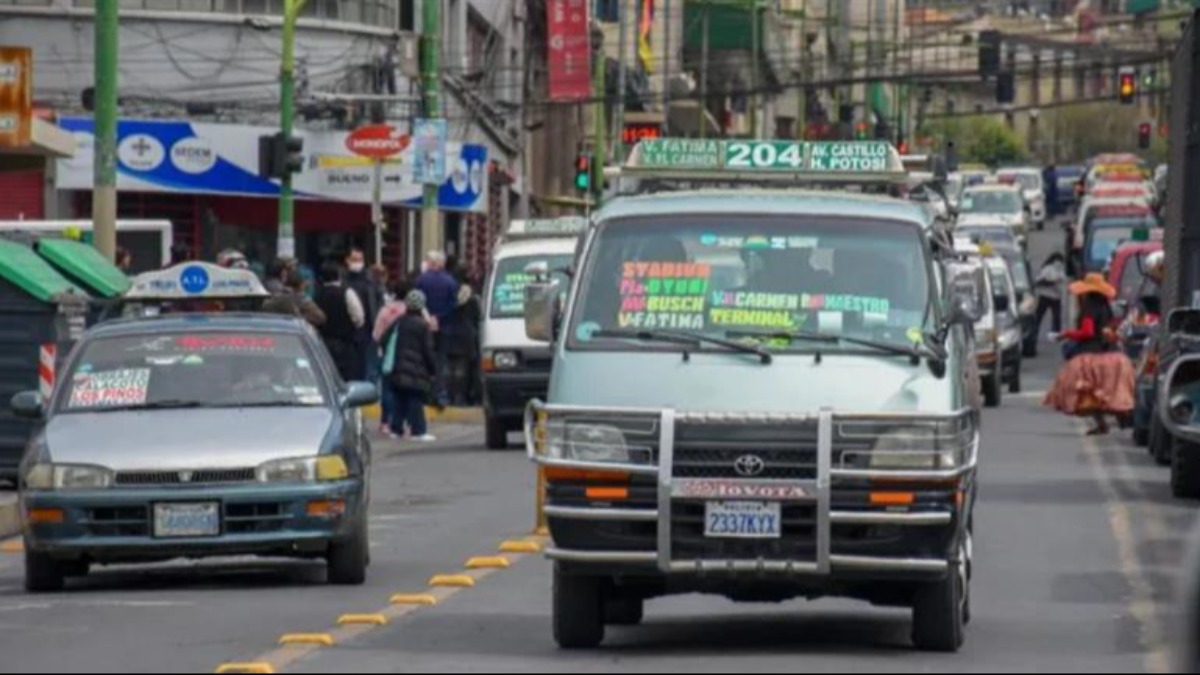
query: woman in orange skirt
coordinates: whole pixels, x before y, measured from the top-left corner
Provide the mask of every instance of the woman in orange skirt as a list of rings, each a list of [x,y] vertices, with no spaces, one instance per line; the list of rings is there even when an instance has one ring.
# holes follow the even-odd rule
[[[1115,416],[1120,420],[1128,419],[1135,407],[1136,375],[1134,366],[1121,349],[1112,327],[1115,318],[1110,304],[1117,296],[1117,292],[1102,275],[1093,274],[1070,286],[1071,293],[1079,299],[1081,311],[1078,329],[1061,334],[1060,339],[1066,343],[1064,350],[1068,360],[1046,398],[1045,405],[1068,415],[1093,418],[1097,426],[1088,433],[1093,436],[1105,435],[1110,432],[1108,417]]]

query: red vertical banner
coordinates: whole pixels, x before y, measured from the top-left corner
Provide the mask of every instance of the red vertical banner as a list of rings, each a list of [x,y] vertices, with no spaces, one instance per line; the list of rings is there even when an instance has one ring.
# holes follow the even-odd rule
[[[549,99],[558,102],[571,102],[590,99],[592,78],[591,65],[592,59],[590,39],[588,0],[548,0],[548,39]]]

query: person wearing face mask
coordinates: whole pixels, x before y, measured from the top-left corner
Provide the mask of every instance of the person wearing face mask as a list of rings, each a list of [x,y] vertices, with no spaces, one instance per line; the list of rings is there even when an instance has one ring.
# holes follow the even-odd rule
[[[345,284],[361,299],[365,315],[365,324],[356,331],[356,346],[363,359],[366,379],[370,381],[378,380],[380,367],[379,349],[372,335],[377,318],[383,307],[383,290],[368,272],[365,253],[360,247],[352,247],[344,258],[345,271]]]

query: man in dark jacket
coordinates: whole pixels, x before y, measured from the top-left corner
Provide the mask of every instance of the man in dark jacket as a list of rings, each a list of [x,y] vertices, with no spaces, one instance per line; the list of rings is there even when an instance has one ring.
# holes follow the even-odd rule
[[[450,343],[449,336],[453,335],[455,328],[455,315],[458,305],[459,283],[446,269],[447,259],[444,253],[432,252],[426,257],[425,270],[417,281],[417,289],[425,295],[429,312],[438,322],[438,330],[435,336],[435,348],[437,356],[437,366],[435,390],[436,403],[444,408],[449,402],[446,380],[449,363],[448,359]]]
[[[424,408],[433,384],[436,368],[431,327],[423,317],[426,307],[425,295],[419,291],[412,291],[406,299],[407,311],[397,322],[384,342],[385,349],[392,352],[393,358],[387,384],[392,387],[395,398],[395,411],[392,421],[392,431],[398,435],[405,435],[405,426],[411,439],[420,442],[432,442],[437,439],[429,434]],[[389,344],[393,339],[394,347],[388,350]]]
[[[343,259],[345,272],[344,279],[346,286],[354,291],[362,303],[365,315],[365,326],[356,332],[357,347],[364,357],[365,378],[372,381],[377,381],[379,374],[379,358],[378,347],[373,340],[372,331],[379,313],[382,309],[384,302],[383,288],[373,280],[367,270],[365,254],[361,248],[353,247]]]
[[[264,302],[263,312],[302,317],[317,329],[326,323],[326,316],[319,306],[305,294],[306,283],[296,261],[292,259],[280,259],[273,262],[267,269],[268,278],[264,285],[273,297]]]
[[[365,361],[357,335],[367,324],[363,305],[356,292],[342,283],[341,270],[336,262],[329,262],[322,267],[319,278],[321,286],[316,298],[317,304],[326,317],[326,321],[319,331],[344,381],[360,381],[365,379]]]

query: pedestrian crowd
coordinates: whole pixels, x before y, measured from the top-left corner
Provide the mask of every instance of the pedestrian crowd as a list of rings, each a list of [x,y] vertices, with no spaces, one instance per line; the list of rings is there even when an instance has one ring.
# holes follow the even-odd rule
[[[382,433],[392,437],[431,443],[425,411],[427,405],[442,409],[451,406],[478,406],[482,401],[480,342],[483,314],[480,285],[442,252],[429,252],[418,275],[393,280],[384,266],[367,267],[365,251],[357,247],[320,265],[311,286],[296,259],[278,259],[265,268],[265,286],[271,296],[262,306],[265,312],[302,317],[318,333],[344,381],[369,381],[381,387]],[[245,255],[231,249],[220,254],[217,263],[226,268],[251,269]]]

